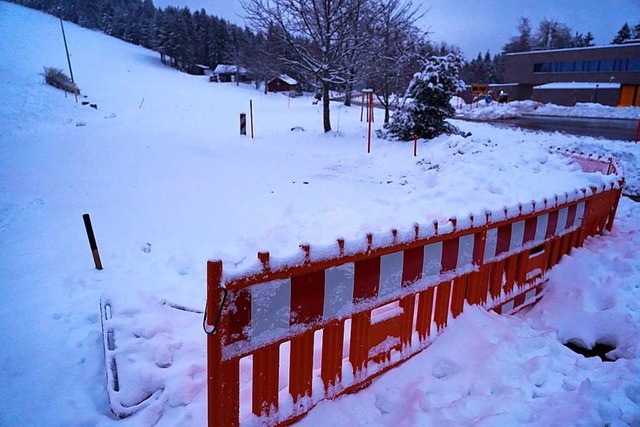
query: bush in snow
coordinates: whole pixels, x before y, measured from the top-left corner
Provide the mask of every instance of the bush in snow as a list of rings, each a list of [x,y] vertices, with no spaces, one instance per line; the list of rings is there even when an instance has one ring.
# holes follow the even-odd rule
[[[458,133],[457,127],[445,122],[447,118],[453,117],[455,110],[450,104],[450,98],[464,89],[464,82],[457,77],[463,65],[463,58],[458,53],[450,53],[444,56],[431,56],[425,61],[422,71],[415,74],[407,89],[402,103],[394,113],[391,122],[385,126],[387,133],[401,140],[412,140],[415,134],[418,138],[430,139],[444,133]]]
[[[73,81],[61,70],[57,68],[51,67],[44,67],[43,75],[47,84],[66,91],[76,93],[81,93],[79,89]]]

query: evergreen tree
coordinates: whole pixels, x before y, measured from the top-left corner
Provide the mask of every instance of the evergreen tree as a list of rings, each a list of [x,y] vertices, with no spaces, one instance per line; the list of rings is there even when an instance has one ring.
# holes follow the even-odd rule
[[[511,38],[508,43],[503,46],[503,52],[506,53],[525,52],[531,50],[532,41],[531,28],[530,23],[528,18],[522,16],[517,27],[519,34]]]
[[[385,128],[389,134],[401,140],[411,140],[415,136],[419,138],[432,139],[443,133],[458,133],[457,129],[445,121],[449,118],[454,116],[455,110],[450,104],[451,97],[464,89],[464,82],[458,77],[464,61],[459,53],[450,53],[444,56],[432,56],[427,59],[421,72],[415,74],[405,94],[404,101],[393,114],[391,122]]]
[[[628,24],[629,23],[625,23],[618,32],[616,36],[612,41],[612,44],[621,44],[625,41],[631,39],[631,29]]]
[[[640,21],[633,29],[633,39],[640,39]]]
[[[572,47],[589,47],[594,46],[593,42],[594,38],[593,33],[589,32],[585,35],[576,32],[573,43]]]
[[[495,75],[494,81],[492,83],[504,83],[504,56],[501,54],[497,54],[493,56],[493,67]]]

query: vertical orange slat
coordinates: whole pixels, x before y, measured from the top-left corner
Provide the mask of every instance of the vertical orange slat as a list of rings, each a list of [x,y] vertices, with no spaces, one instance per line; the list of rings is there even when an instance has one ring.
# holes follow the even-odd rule
[[[349,359],[352,365],[354,376],[364,369],[368,360],[369,344],[369,332],[371,312],[366,310],[365,312],[356,314],[352,316],[350,339]]]
[[[464,275],[453,280],[453,290],[451,298],[451,312],[454,318],[463,312],[464,303],[467,287],[468,275]]]
[[[569,234],[565,234],[561,239],[561,246],[560,253],[561,253],[560,257],[565,256],[563,255],[569,254],[571,246],[570,245],[570,236]]]
[[[478,291],[479,283],[478,278],[479,274],[474,272],[475,273],[467,273],[467,283],[465,291],[465,295],[462,297],[470,304],[475,304],[479,297]]]
[[[490,278],[490,293],[492,298],[498,298],[501,294],[502,288],[502,284],[504,269],[505,262],[506,261],[502,260],[497,262],[490,265],[491,269]]]
[[[530,251],[526,250],[515,257],[517,261],[516,270],[516,276],[515,280],[517,284],[518,288],[524,287],[526,280],[526,276],[528,272],[529,268],[528,269]]]
[[[311,397],[312,393],[313,350],[314,340],[314,331],[310,330],[300,336],[291,339],[289,371],[289,391],[293,398],[294,403],[298,401],[300,397],[308,396]]]
[[[254,414],[258,416],[271,413],[272,407],[277,410],[278,406],[278,388],[279,366],[279,345],[273,343],[272,345],[259,349],[254,352],[253,359],[252,409]]]
[[[325,392],[329,394],[329,388],[342,381],[342,360],[344,332],[344,321],[335,321],[324,327],[323,332],[322,351],[321,374],[325,387]]]
[[[402,346],[410,346],[413,332],[413,323],[415,304],[415,295],[410,295],[400,300],[400,306],[403,310],[402,321],[400,336]]]
[[[476,293],[477,297],[475,304],[482,304],[486,303],[488,297],[489,291],[491,265],[482,265],[479,273],[475,277],[478,281],[478,285]]]
[[[421,341],[430,335],[431,316],[433,307],[434,293],[434,288],[432,287],[419,293],[418,309],[416,327],[419,337]]]
[[[504,286],[504,292],[507,294],[512,293],[516,277],[517,265],[517,261],[518,255],[513,255],[506,259],[505,260],[505,270],[506,280]]]
[[[450,295],[451,291],[451,282],[445,282],[437,285],[434,319],[436,323],[438,330],[440,330],[446,326],[448,318],[449,308]]]
[[[622,193],[622,189],[620,189],[615,191],[614,196],[615,198],[610,211],[609,218],[606,227],[607,231],[611,231],[620,200]]]
[[[554,266],[559,262],[560,256],[560,239],[558,238],[554,238],[551,243],[550,267]]]
[[[577,247],[582,247],[584,243],[586,236],[585,224],[584,223],[578,228],[577,233],[577,239],[576,243]]]
[[[544,251],[542,264],[541,268],[543,273],[545,273],[550,267],[550,250],[551,246],[549,242],[548,242],[543,245],[543,251]],[[576,231],[576,236],[579,236],[578,231]]]
[[[577,247],[578,233],[578,231],[576,230],[572,231],[574,232],[569,233],[569,251]]]
[[[215,333],[207,335],[207,375],[208,423],[209,427],[235,426],[239,425],[239,359],[222,362],[223,338],[227,332],[228,319],[226,310],[224,310],[218,323]],[[222,263],[209,261],[207,265],[207,324],[213,326],[222,302],[222,293],[220,287],[222,272]]]

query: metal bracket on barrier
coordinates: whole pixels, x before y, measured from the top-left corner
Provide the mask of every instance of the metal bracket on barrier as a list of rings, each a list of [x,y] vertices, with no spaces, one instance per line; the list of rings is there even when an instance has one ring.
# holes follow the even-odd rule
[[[207,311],[208,303],[205,307],[203,321],[203,328],[206,334],[210,335],[215,333],[217,329],[222,313],[223,308],[227,298],[228,292],[227,288],[222,288],[224,295],[215,321],[213,325],[208,325],[207,320]]]

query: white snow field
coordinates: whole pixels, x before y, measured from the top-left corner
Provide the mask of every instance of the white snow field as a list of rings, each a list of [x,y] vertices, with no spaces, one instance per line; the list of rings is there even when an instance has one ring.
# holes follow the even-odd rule
[[[611,179],[598,174],[585,174],[569,159],[548,152],[550,146],[618,156],[628,178],[625,193],[638,195],[638,144],[495,128],[487,124],[454,122],[471,137],[443,136],[431,141],[419,141],[418,156],[413,158],[413,145],[373,138],[371,155],[366,153],[366,123],[360,123],[360,108],[332,104],[333,133],[322,133],[320,108],[308,97],[291,99],[232,84],[217,84],[162,66],[156,53],[65,23],[75,79],[92,108],[43,83],[42,67],[67,68],[59,19],[0,0],[0,290],[0,426],[206,426],[206,342],[201,315],[172,309],[162,301],[202,310],[205,302],[206,261],[221,258],[227,267],[251,267],[259,250],[268,250],[275,260],[298,252],[300,242],[325,247],[340,238],[359,243],[367,233],[386,233],[433,221],[541,199]],[[298,425],[402,426],[481,425],[640,425],[640,205],[623,197],[612,233],[587,240],[586,247],[572,251],[550,274],[545,297],[528,312],[507,318],[469,306],[426,351],[380,377],[359,393],[320,403]],[[136,330],[136,338],[120,344],[123,395],[130,403],[156,392],[133,416],[120,420],[111,413],[108,400],[99,305],[103,295],[114,301],[114,319],[121,329]],[[613,345],[612,363],[583,357],[562,345],[569,340],[589,346],[597,342]],[[91,214],[104,269],[95,270],[82,220],[82,213]],[[255,138],[239,136],[238,113],[247,112],[253,100]]]

